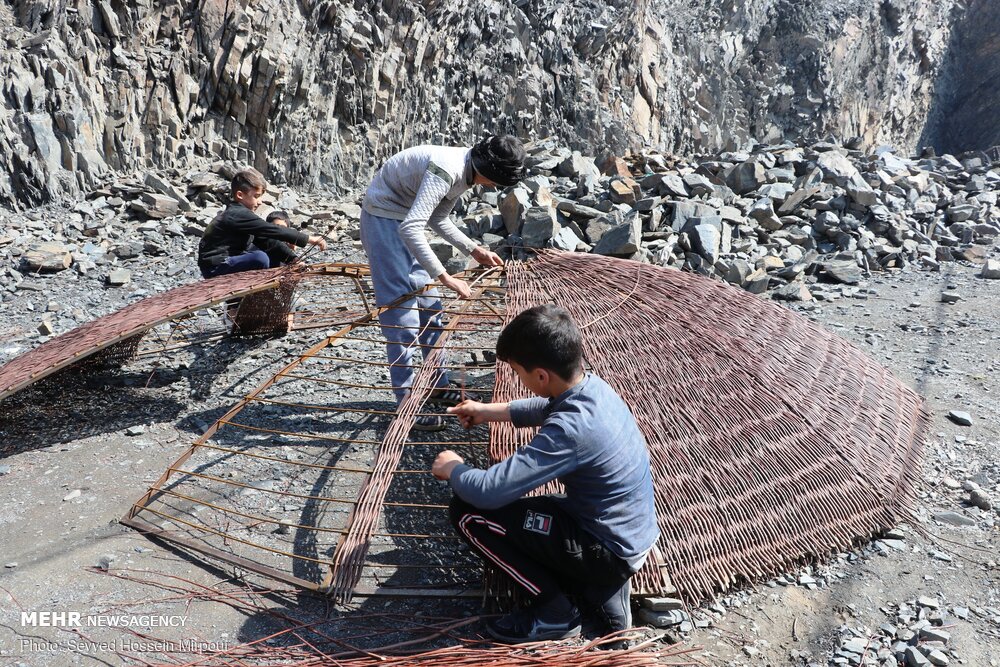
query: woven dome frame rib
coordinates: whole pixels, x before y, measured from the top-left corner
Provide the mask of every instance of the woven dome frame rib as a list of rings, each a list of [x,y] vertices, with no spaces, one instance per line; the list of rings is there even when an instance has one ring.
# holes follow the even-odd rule
[[[742,582],[763,580],[797,565],[821,559],[910,519],[929,418],[920,396],[854,346],[795,313],[736,288],[689,273],[601,256],[544,251],[536,261],[508,266],[509,288],[523,307],[551,301],[568,309],[582,328],[587,366],[611,384],[631,408],[649,445],[664,566],[681,596],[689,602],[701,601]]]

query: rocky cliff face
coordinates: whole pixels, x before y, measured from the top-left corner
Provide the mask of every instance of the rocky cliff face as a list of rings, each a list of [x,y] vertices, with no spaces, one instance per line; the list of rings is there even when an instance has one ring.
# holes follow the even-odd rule
[[[809,139],[831,134],[856,138],[859,145],[891,143],[907,151],[940,141],[979,149],[996,142],[997,128],[956,133],[955,123],[937,122],[973,90],[974,109],[953,118],[975,126],[985,119],[997,95],[985,87],[992,70],[980,71],[971,88],[962,84],[965,64],[996,52],[999,10],[982,0],[900,0],[676,0],[540,1],[404,0],[258,0],[8,0],[0,6],[2,97],[0,104],[0,205],[14,208],[87,192],[110,171],[127,172],[150,166],[183,169],[200,161],[223,159],[252,163],[273,179],[305,187],[360,188],[383,159],[401,147],[424,141],[467,142],[488,131],[510,131],[526,137],[554,136],[586,153],[623,152],[644,145],[682,152],[738,147],[754,140]]]

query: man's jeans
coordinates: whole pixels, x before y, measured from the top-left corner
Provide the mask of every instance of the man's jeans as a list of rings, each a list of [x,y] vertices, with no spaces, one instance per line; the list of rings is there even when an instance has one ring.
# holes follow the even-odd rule
[[[407,394],[414,377],[413,353],[415,342],[419,342],[425,360],[440,336],[442,323],[440,292],[435,288],[423,292],[420,296],[402,301],[397,307],[384,312],[379,317],[385,339],[391,380],[397,402],[401,402]],[[399,221],[371,215],[362,210],[360,229],[361,240],[369,261],[376,303],[380,307],[387,305],[404,295],[422,288],[433,280],[416,261],[399,236]],[[435,386],[448,386],[447,372],[441,372]]]
[[[251,245],[251,249],[245,253],[228,257],[224,263],[215,266],[202,268],[201,271],[204,278],[211,278],[223,275],[253,270],[266,269],[270,267],[270,260],[265,252]]]

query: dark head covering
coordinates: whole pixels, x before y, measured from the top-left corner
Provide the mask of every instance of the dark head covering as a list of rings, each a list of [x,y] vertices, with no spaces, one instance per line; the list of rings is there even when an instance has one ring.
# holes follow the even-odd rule
[[[471,161],[476,172],[500,186],[511,186],[517,184],[524,175],[524,169],[525,151],[521,143],[516,137],[510,135],[488,136],[471,149]]]

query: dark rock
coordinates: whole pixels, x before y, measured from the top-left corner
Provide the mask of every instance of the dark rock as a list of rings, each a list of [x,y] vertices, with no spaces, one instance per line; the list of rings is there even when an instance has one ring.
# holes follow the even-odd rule
[[[953,410],[948,413],[948,418],[957,424],[964,426],[972,426],[972,419],[970,413],[963,411]]]

